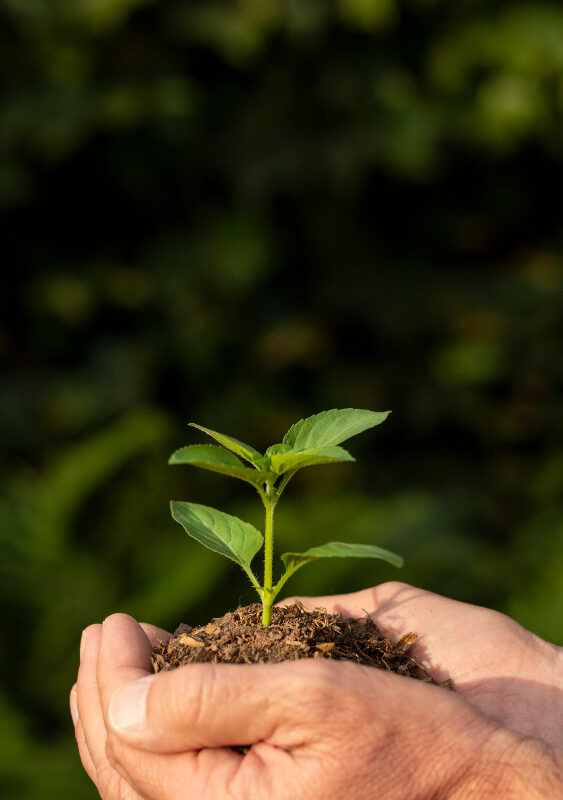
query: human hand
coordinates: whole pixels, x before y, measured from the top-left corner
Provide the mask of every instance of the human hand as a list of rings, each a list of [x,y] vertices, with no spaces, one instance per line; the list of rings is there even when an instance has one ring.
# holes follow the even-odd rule
[[[563,750],[563,649],[542,640],[505,615],[490,609],[460,602],[398,582],[390,582],[355,593],[322,597],[301,597],[284,600],[281,605],[300,600],[307,609],[323,606],[330,612],[340,612],[343,616],[360,618],[368,613],[383,633],[396,640],[409,631],[417,632],[418,638],[410,652],[438,683],[451,678],[455,691],[492,720],[519,733],[544,742]]]
[[[150,664],[150,639],[164,636],[124,615],[113,615],[101,626],[88,627],[77,687],[77,738],[84,766],[105,800],[257,799],[284,800],[353,798],[357,800],[410,800],[414,797],[451,800],[499,796],[499,788],[525,799],[557,796],[555,771],[560,765],[553,751],[524,740],[484,717],[469,703],[452,692],[395,675],[352,664],[312,660],[260,666],[195,664],[153,676]],[[128,710],[146,711],[145,724],[126,729],[117,717],[120,697]],[[149,693],[134,700],[125,693],[145,687]],[[234,745],[252,745],[245,756],[228,748]],[[392,591],[381,586],[383,605],[391,600]]]

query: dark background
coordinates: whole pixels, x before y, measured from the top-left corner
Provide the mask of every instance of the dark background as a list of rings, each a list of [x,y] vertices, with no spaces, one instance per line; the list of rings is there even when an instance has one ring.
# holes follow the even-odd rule
[[[3,495],[0,504],[0,583],[4,652],[0,669],[0,751],[9,800],[84,800],[97,796],[78,765],[67,708],[82,627],[118,609],[165,627],[206,621],[254,595],[238,567],[202,549],[169,519],[169,498],[207,503],[260,524],[260,508],[249,486],[166,463],[170,451],[204,438],[184,425],[193,420],[263,448],[280,439],[293,421],[329,407],[393,408],[389,421],[349,443],[358,464],[304,470],[294,481],[278,513],[279,543],[287,550],[335,539],[372,542],[402,553],[406,562],[401,574],[385,563],[328,562],[307,567],[288,586],[289,593],[345,592],[394,578],[505,611],[544,637],[563,644],[562,344],[563,8],[557,3],[474,0],[242,0],[236,2],[169,0],[0,0],[0,185],[3,292],[0,329]]]

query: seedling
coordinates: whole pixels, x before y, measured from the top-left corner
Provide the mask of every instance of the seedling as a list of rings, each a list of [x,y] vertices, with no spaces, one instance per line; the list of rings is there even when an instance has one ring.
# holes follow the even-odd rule
[[[275,509],[292,476],[301,468],[315,465],[356,460],[339,443],[383,422],[390,412],[378,412],[354,409],[332,409],[299,421],[290,428],[281,443],[270,446],[263,455],[253,448],[233,438],[193,423],[189,425],[206,433],[220,445],[190,445],[175,451],[169,460],[169,464],[187,464],[237,478],[251,484],[257,491],[265,508],[264,535],[249,523],[211,507],[188,502],[171,501],[171,516],[195,539],[208,548],[223,555],[239,564],[248,576],[262,602],[262,625],[269,626],[272,603],[289,578],[304,565],[321,558],[344,557],[362,557],[382,559],[400,568],[404,560],[400,556],[374,545],[333,542],[311,548],[301,553],[288,552],[281,556],[285,570],[277,582],[273,582],[274,522]],[[264,580],[261,586],[251,567],[252,559],[264,547]]]

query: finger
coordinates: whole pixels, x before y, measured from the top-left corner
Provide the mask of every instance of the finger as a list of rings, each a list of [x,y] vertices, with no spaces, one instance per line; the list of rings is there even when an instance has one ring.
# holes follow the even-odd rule
[[[149,640],[152,648],[163,642],[167,642],[171,638],[172,634],[169,632],[157,626],[150,624],[141,622],[140,625]]]
[[[308,611],[320,606],[333,613],[339,613],[346,618],[362,618],[368,613],[382,633],[396,640],[408,632],[415,632],[418,638],[409,651],[424,667],[428,668],[436,681],[440,682],[448,678],[459,679],[460,675],[456,667],[456,653],[460,652],[459,666],[464,668],[470,667],[466,647],[459,651],[459,620],[467,621],[468,614],[475,610],[495,614],[482,609],[398,582],[388,582],[375,587],[344,595],[297,598]],[[447,669],[440,666],[449,654]],[[482,642],[483,627],[479,627],[478,632]],[[476,646],[476,654],[481,654],[482,646]],[[294,598],[283,601],[289,604]],[[471,662],[471,672],[475,666]],[[464,637],[468,636],[465,629]]]
[[[512,623],[507,617],[494,611],[458,601],[402,583],[393,581],[353,593],[329,596],[289,598],[281,603],[285,606],[298,599],[308,611],[321,606],[334,613],[340,613],[346,617],[361,617],[368,613],[382,631],[392,636],[400,636],[414,628],[420,635],[441,630],[450,632],[453,623],[458,628],[460,618],[466,618],[477,613],[499,622]]]
[[[84,632],[81,644],[81,661],[76,688],[76,709],[70,709],[78,713],[76,734],[81,760],[86,771],[101,793],[109,797],[121,797],[125,800],[140,800],[139,796],[110,763],[107,756],[107,731],[103,716],[97,677],[97,669],[103,625],[90,625]]]
[[[326,672],[321,664],[312,660],[277,664],[251,665],[220,664],[189,664],[171,671],[161,672],[149,679],[134,680],[118,689],[113,696],[107,712],[108,727],[131,745],[156,752],[170,753],[209,747],[246,746],[265,741],[275,746],[290,749],[302,743],[304,734],[300,724],[306,715],[304,699],[313,693],[317,696],[323,680],[333,683],[335,679],[334,671]],[[296,720],[296,707],[301,708]]]
[[[473,675],[476,661],[467,658],[467,649],[459,649],[459,620],[467,621],[467,611],[477,608],[398,582],[388,582],[378,586],[348,594],[329,596],[289,598],[283,605],[299,600],[308,611],[322,606],[332,613],[339,613],[345,618],[361,619],[368,614],[382,633],[395,641],[407,633],[414,632],[418,638],[408,651],[432,676],[435,681],[440,682],[451,679],[455,682],[456,688],[460,689],[460,679],[464,674]],[[475,657],[482,655],[482,646],[477,642],[475,649]],[[479,626],[478,631],[482,643],[483,628]],[[453,620],[456,627],[452,630]]]
[[[84,735],[84,741],[96,770],[107,761],[105,752],[107,733],[101,709],[97,680],[97,665],[102,625],[96,624],[85,629],[82,641],[82,654],[77,683],[77,707]]]
[[[410,651],[431,669],[434,677],[440,681],[451,676],[456,682],[457,689],[461,688],[460,679],[473,681],[483,669],[490,677],[490,670],[495,671],[494,661],[500,666],[504,677],[513,676],[522,676],[522,665],[514,657],[509,664],[504,659],[500,665],[496,653],[505,651],[513,654],[524,646],[530,646],[530,655],[543,652],[545,644],[500,612],[455,600],[399,582],[389,582],[355,594],[340,596],[337,601],[342,611],[351,615],[368,612],[381,631],[396,639],[410,631],[416,632],[418,638]],[[439,664],[447,660],[448,674]]]
[[[361,617],[368,613],[382,632],[396,640],[409,631],[417,633],[417,639],[410,651],[438,682],[451,678],[457,690],[462,692],[473,685],[476,678],[505,677],[522,678],[525,665],[531,665],[532,670],[540,654],[549,657],[548,645],[504,615],[493,610],[454,600],[398,582],[388,582],[378,586],[347,595],[299,598],[307,610],[322,605],[330,611],[349,617]],[[496,653],[505,651],[512,654],[528,652],[528,658],[497,659]]]
[[[71,689],[69,696],[69,707],[73,724],[75,727],[79,718],[76,695],[78,690],[75,683]]]
[[[85,770],[92,781],[95,782],[96,776],[96,770],[87,747],[82,724],[79,716],[77,702],[77,687],[75,683],[72,688],[69,697],[69,701],[70,711],[74,727],[75,735],[80,757]]]
[[[86,741],[81,721],[79,717],[75,726],[75,736],[82,764],[87,774],[94,784],[96,784],[97,778],[97,774],[95,766],[90,754]]]
[[[141,753],[134,745],[138,743],[121,736],[122,731],[114,726],[110,728],[106,747],[111,763],[142,796],[159,798],[176,798],[184,796],[186,785],[192,786],[195,796],[199,796],[194,787],[210,784],[225,787],[240,764],[243,755],[227,750],[183,752],[190,748],[180,747],[177,752],[170,753],[159,741],[157,747],[150,747]],[[139,687],[149,686],[166,673],[153,674],[150,664],[151,649],[146,635],[140,625],[126,614],[114,614],[104,622],[100,646],[97,675],[104,717],[110,719],[109,705],[115,692],[123,692],[134,686],[136,693],[131,704],[127,703],[129,716],[144,707],[144,700],[139,695]],[[225,795],[225,791],[218,791],[217,797]]]
[[[228,793],[244,756],[220,748],[167,754],[158,754],[146,751],[141,751],[122,742],[115,736],[110,739],[113,753],[112,761],[117,764],[125,786],[133,792],[136,800],[140,797],[146,800],[179,800],[183,798],[210,798],[249,797],[246,793]],[[122,800],[129,800],[129,795],[124,794]],[[117,795],[121,799],[122,795]]]
[[[282,606],[288,606],[297,602],[302,604],[306,610],[311,611],[317,608],[324,608],[331,613],[341,613],[344,617],[353,618],[364,617],[366,613],[373,615],[380,610],[394,594],[399,591],[399,587],[414,588],[397,582],[388,582],[374,587],[347,594],[320,596],[294,596],[284,599],[275,605]],[[419,592],[422,590],[413,590]]]
[[[100,645],[97,676],[103,715],[107,724],[107,711],[111,697],[121,685],[132,682],[153,680],[156,676],[153,669],[151,660],[152,650],[149,640],[142,627],[131,616],[124,614],[113,614],[104,621]]]

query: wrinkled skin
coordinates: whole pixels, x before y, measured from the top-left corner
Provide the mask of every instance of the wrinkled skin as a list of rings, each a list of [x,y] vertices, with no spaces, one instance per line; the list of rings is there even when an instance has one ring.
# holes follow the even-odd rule
[[[355,664],[318,659],[267,665],[192,664],[153,676],[150,662],[151,644],[170,635],[119,613],[85,630],[78,681],[71,691],[71,707],[82,764],[104,800],[363,800],[531,800],[563,797],[563,650],[541,640],[498,612],[457,602],[399,583],[389,583],[351,595],[300,599],[308,609],[320,605],[356,618],[368,611],[382,631],[396,639],[412,629],[420,636],[412,651],[438,681],[451,677],[454,691]],[[119,701],[136,681],[135,688],[146,687],[146,698],[124,705],[145,712],[146,720],[126,729],[117,717]],[[245,755],[228,748],[235,745],[252,746]]]

